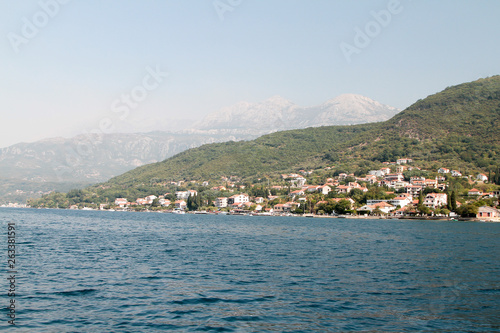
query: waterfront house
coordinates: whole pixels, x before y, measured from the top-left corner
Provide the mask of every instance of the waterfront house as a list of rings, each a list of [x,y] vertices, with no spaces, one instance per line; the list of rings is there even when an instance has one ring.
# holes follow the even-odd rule
[[[377,209],[378,209],[385,214],[389,214],[390,212],[396,208],[396,207],[386,202],[380,202],[375,204],[369,205],[365,205],[358,209],[358,211],[369,211],[370,213]]]
[[[122,208],[125,207],[128,201],[126,198],[116,198],[114,203],[117,207],[118,206]]]
[[[478,208],[478,212],[476,216],[476,217],[482,220],[489,221],[496,221],[500,222],[500,210],[497,209],[489,206],[483,206]]]
[[[136,201],[137,204],[140,205],[145,205],[147,204],[147,200],[144,198],[138,198]]]
[[[424,199],[423,204],[428,207],[433,208],[437,208],[441,206],[445,206],[447,203],[447,194],[443,193],[428,193]]]
[[[216,197],[215,203],[214,203],[217,208],[224,208],[228,206],[228,198],[226,197],[218,197],[217,199]]]
[[[290,205],[282,204],[277,204],[275,205],[274,205],[273,209],[275,213],[286,213],[291,211],[291,207]]]
[[[183,200],[178,200],[176,201],[175,202],[175,208],[178,209],[183,210],[187,208],[187,205],[185,201]]]
[[[242,203],[249,202],[249,196],[246,194],[236,194],[238,195],[234,195],[228,198],[228,202],[227,200],[228,205],[237,204]]]

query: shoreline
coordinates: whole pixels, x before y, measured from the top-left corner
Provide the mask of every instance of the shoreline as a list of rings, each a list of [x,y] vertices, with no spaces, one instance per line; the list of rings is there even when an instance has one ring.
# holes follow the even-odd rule
[[[456,222],[473,222],[496,223],[500,223],[500,220],[482,220],[478,218],[472,218],[436,216],[403,216],[399,217],[391,216],[376,216],[354,215],[334,215],[336,216],[307,214],[296,215],[288,213],[289,214],[245,213],[218,212],[196,211],[187,211],[181,215],[189,214],[192,215],[227,215],[234,216],[277,217],[302,217],[309,218],[332,219],[346,219],[393,220],[437,221]],[[55,210],[88,211],[111,212],[147,213],[167,213],[178,215],[171,210],[159,210],[155,211],[147,210],[143,211],[123,210],[113,210],[87,209],[52,208],[15,207],[0,207],[1,208],[23,209],[44,210]]]

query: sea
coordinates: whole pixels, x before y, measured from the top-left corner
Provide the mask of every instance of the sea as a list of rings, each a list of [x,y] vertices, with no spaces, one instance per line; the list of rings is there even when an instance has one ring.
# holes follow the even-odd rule
[[[191,332],[500,332],[500,223],[315,218],[206,215],[154,213],[2,208],[0,212],[1,233],[4,251],[0,255],[2,264],[0,329],[15,332],[157,332],[168,331]],[[15,253],[8,251],[9,239],[15,239]],[[15,254],[15,264],[8,266],[8,254]],[[9,225],[15,227],[15,235],[8,236]],[[13,299],[15,320],[11,320]],[[14,296],[7,291],[14,286]]]

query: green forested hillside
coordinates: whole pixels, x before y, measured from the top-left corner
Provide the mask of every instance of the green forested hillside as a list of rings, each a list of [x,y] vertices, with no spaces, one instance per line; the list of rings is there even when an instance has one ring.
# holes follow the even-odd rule
[[[379,161],[393,161],[400,157],[410,157],[423,166],[442,165],[453,168],[485,170],[498,168],[500,152],[500,75],[448,88],[441,92],[419,101],[386,122],[363,125],[322,127],[280,132],[264,136],[252,141],[211,144],[186,151],[164,161],[138,168],[110,180],[107,185],[130,185],[172,180],[203,180],[218,179],[222,176],[237,176],[244,179],[249,177],[269,175],[306,168],[316,168],[333,165],[353,171],[357,168]]]
[[[284,172],[298,167],[303,168],[309,168],[314,167],[325,162],[325,156],[334,147],[339,146],[375,126],[366,124],[365,126],[339,127],[324,127],[282,132],[264,136],[252,141],[231,142],[207,145],[181,153],[168,160],[138,168],[118,177],[113,178],[109,183],[118,184],[131,184],[139,182],[148,182],[155,177],[160,180],[193,179],[204,180],[215,179],[225,176],[237,176],[243,178],[270,173]]]

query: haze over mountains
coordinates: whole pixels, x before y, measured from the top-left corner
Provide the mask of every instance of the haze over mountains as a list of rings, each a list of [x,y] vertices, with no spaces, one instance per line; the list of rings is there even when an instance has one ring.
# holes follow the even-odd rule
[[[0,203],[2,198],[12,200],[23,196],[23,193],[49,189],[59,190],[57,183],[67,189],[69,183],[80,188],[82,183],[92,183],[101,182],[142,165],[161,161],[182,151],[209,143],[230,141],[251,140],[261,135],[282,130],[333,125],[358,124],[385,121],[400,111],[396,108],[381,104],[364,96],[349,94],[345,94],[317,106],[301,107],[279,96],[272,97],[260,103],[241,102],[208,115],[191,128],[177,132],[123,133],[95,135],[81,135],[71,138],[51,138],[31,143],[21,143],[0,149]],[[18,195],[12,195],[16,190]],[[54,184],[51,188],[48,183]]]
[[[363,96],[354,94],[343,94],[320,105],[308,107],[301,107],[279,96],[275,96],[259,103],[241,102],[208,115],[194,126],[195,129],[208,130],[230,130],[264,134],[276,131],[312,127],[335,125],[349,125],[384,121],[389,119],[401,110],[385,105]]]

